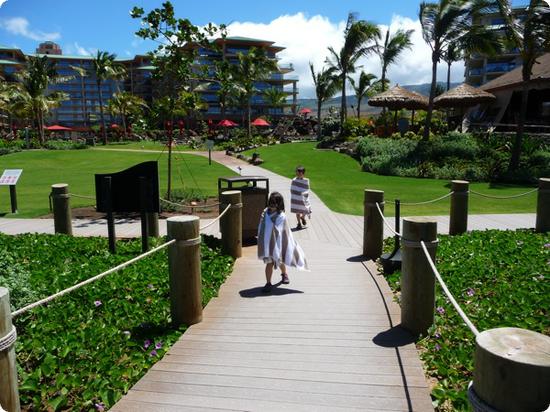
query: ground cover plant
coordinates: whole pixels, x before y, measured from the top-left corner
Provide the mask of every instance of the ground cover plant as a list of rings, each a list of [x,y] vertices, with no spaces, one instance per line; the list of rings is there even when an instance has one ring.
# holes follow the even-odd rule
[[[37,308],[14,319],[18,334],[16,346],[21,402],[24,410],[103,410],[111,406],[162,356],[184,331],[185,327],[173,328],[170,323],[169,285],[167,253],[164,249],[122,270],[64,296],[46,306]],[[91,277],[141,253],[141,240],[118,241],[116,256],[108,252],[107,240],[103,238],[79,238],[60,235],[45,235],[31,234],[12,236],[0,234],[0,285],[9,287],[13,310]],[[204,236],[201,248],[201,265],[203,284],[203,306],[214,296],[232,268],[233,258],[220,254],[217,239]]]
[[[537,234],[530,230],[506,231],[487,230],[473,232],[459,236],[440,236],[436,260],[436,265],[451,292],[469,318],[480,331],[501,327],[518,327],[550,335],[550,314],[548,304],[550,293],[550,234]],[[436,284],[436,307],[435,322],[428,334],[417,342],[426,371],[433,384],[431,394],[438,411],[469,411],[466,389],[473,376],[473,359],[475,348],[475,337]],[[400,289],[400,271],[386,277],[398,300]],[[389,252],[393,243],[387,240],[386,245]]]
[[[125,152],[87,149],[87,150],[26,151],[0,156],[0,172],[4,169],[24,169],[17,186],[18,214],[11,214],[10,201],[7,188],[0,187],[0,215],[7,213],[6,217],[19,217],[24,218],[41,216],[49,213],[49,197],[52,183],[67,183],[71,193],[92,197],[92,199],[75,197],[71,199],[71,207],[79,207],[95,205],[95,191],[94,174],[116,172],[145,161],[158,160],[160,192],[163,197],[167,186],[167,153]],[[217,196],[217,180],[219,176],[231,176],[236,173],[214,161],[210,166],[206,157],[177,153],[173,155],[172,189],[196,189],[208,196]]]
[[[312,190],[334,211],[357,215],[363,215],[363,201],[365,188],[383,190],[387,200],[399,199],[403,202],[419,202],[434,199],[442,196],[450,191],[449,180],[387,176],[383,176],[372,173],[362,172],[359,162],[349,156],[330,150],[320,150],[315,148],[315,143],[307,142],[261,147],[245,152],[249,157],[254,152],[258,152],[264,161],[262,167],[289,178],[294,176],[295,167],[300,164],[306,167],[306,176],[310,178]],[[536,192],[532,194],[507,201],[470,196],[469,209],[470,214],[491,213],[534,213],[536,209]],[[482,193],[497,196],[511,196],[532,190],[534,186],[479,183],[472,183],[469,189]],[[401,210],[402,216],[426,215],[449,215],[449,198],[436,203],[416,206],[403,206]],[[393,216],[394,212],[393,207],[386,205],[385,212],[386,216]]]

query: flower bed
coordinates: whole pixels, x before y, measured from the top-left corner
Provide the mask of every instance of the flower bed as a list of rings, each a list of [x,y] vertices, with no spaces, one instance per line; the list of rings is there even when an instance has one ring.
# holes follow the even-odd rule
[[[110,275],[60,298],[46,306],[37,308],[15,319],[18,335],[16,346],[21,404],[24,410],[104,410],[111,406],[159,359],[184,331],[185,327],[173,328],[170,323],[169,289],[167,251],[164,249],[118,272]],[[18,236],[0,235],[0,253],[3,262],[13,262],[0,266],[0,284],[9,288],[12,293],[12,310],[77,283],[140,254],[141,240],[117,241],[117,255],[109,254],[106,239],[31,234]],[[233,258],[220,255],[217,239],[205,237],[201,246],[203,291],[203,306],[216,294],[220,286],[232,269]]]
[[[467,315],[480,331],[501,327],[518,327],[550,335],[550,323],[548,301],[550,294],[550,234],[537,234],[529,230],[507,231],[476,231],[460,236],[440,236],[436,265],[448,287]],[[417,342],[428,378],[432,381],[432,397],[438,411],[468,410],[466,389],[473,376],[473,358],[475,346],[474,336],[463,322],[443,293],[437,285],[435,323],[427,336]],[[386,278],[399,299],[400,273],[396,272]],[[390,249],[389,240],[386,245]]]

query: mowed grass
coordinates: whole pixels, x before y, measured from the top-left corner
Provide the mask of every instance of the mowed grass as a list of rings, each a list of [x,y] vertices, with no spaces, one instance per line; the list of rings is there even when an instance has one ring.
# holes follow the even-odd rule
[[[294,176],[295,167],[300,164],[306,166],[306,177],[310,178],[311,188],[332,210],[346,214],[363,215],[364,189],[383,190],[387,201],[398,200],[411,203],[426,201],[440,197],[450,192],[450,182],[445,180],[381,176],[361,171],[360,163],[348,156],[331,150],[320,150],[315,148],[316,143],[291,143],[258,148],[247,152],[248,156],[256,150],[265,161],[262,167],[290,178]],[[488,199],[470,194],[469,214],[528,213],[534,213],[536,209],[536,192],[522,197],[508,200]],[[413,216],[448,215],[450,206],[449,197],[439,202],[416,206],[402,206],[401,211],[402,216]],[[508,196],[521,194],[534,188],[530,186],[494,185],[487,183],[472,183],[469,189],[485,194],[497,196]],[[394,206],[388,203],[385,207],[385,215],[394,216]]]
[[[112,150],[121,149],[144,151],[148,151],[152,150],[157,151],[169,151],[165,142],[147,140],[141,141],[132,141],[112,142],[105,146],[99,143],[94,147],[97,149],[108,149]],[[193,150],[188,145],[177,144],[172,150],[179,151],[188,151]]]
[[[90,150],[51,151],[27,151],[0,156],[0,173],[5,169],[24,169],[17,186],[18,214],[11,214],[9,191],[8,186],[0,186],[0,215],[15,218],[25,218],[41,216],[49,213],[49,196],[52,184],[67,183],[72,194],[88,196],[95,196],[95,187],[94,174],[117,172],[139,163],[158,159],[160,192],[163,197],[167,187],[167,154]],[[214,162],[209,166],[207,157],[185,154],[173,154],[172,188],[177,189],[200,189],[205,195],[217,195],[217,177],[222,176],[230,176],[236,174],[223,166]],[[95,199],[86,199],[75,197],[71,199],[71,208],[95,205]]]

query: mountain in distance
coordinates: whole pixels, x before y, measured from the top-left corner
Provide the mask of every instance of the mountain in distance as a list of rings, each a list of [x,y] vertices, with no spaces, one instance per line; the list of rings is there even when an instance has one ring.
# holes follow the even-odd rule
[[[430,83],[422,83],[424,84],[410,85],[402,85],[403,88],[428,96],[431,85]],[[308,98],[302,99],[298,98],[297,103],[299,108],[308,108],[314,111],[317,111],[317,99],[313,98]],[[367,103],[368,98],[366,97],[361,100],[361,112],[369,113],[370,112],[375,113],[381,110],[380,108],[369,106]],[[341,95],[339,95],[330,99],[322,105],[323,111],[328,109],[329,107],[334,106],[339,107],[341,102]],[[352,94],[347,96],[347,106],[351,109],[352,105],[355,109],[357,105],[357,100],[356,96]],[[446,90],[446,82],[438,82],[439,86]],[[451,83],[449,87],[454,88],[462,83]]]

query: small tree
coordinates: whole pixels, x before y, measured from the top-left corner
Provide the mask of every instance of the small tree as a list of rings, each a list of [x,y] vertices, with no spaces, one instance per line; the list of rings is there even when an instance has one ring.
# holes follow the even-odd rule
[[[398,57],[403,51],[412,47],[412,42],[410,38],[414,30],[398,30],[394,35],[390,35],[389,27],[386,32],[384,43],[382,45],[376,38],[376,46],[377,44],[376,52],[380,59],[382,69],[381,72],[381,78],[382,92],[385,91],[386,76],[388,67],[396,62]]]
[[[357,100],[357,118],[360,118],[361,101],[364,97],[368,95],[368,93],[371,89],[372,83],[371,83],[376,77],[375,75],[361,71],[357,84],[353,78],[349,79],[352,86],[355,92]]]
[[[309,64],[312,77],[315,87],[315,91],[317,99],[317,139],[321,141],[322,135],[321,114],[322,104],[334,96],[340,87],[338,77],[333,74],[334,69],[322,69],[319,73],[315,72],[314,65],[310,62]]]
[[[125,138],[128,139],[127,130],[127,120],[131,117],[139,116],[147,106],[144,100],[140,97],[128,92],[118,92],[120,93],[115,93],[108,103],[109,112],[114,116],[120,116],[122,120]]]

